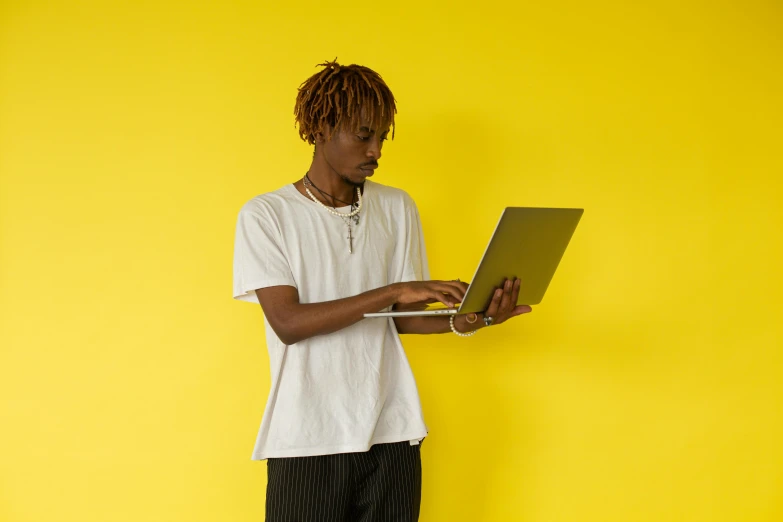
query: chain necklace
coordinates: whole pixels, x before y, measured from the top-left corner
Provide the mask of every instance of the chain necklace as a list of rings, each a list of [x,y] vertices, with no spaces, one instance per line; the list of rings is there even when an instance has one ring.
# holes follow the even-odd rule
[[[326,199],[327,196],[334,201],[338,201],[352,207],[352,211],[355,204],[356,200],[355,194],[352,198],[352,202],[347,202],[336,197],[322,190],[314,184],[306,172],[305,177],[309,184],[314,188]]]
[[[322,194],[326,194],[316,187],[309,178],[306,173],[303,181],[306,192],[312,200],[332,214],[341,218],[348,227],[349,237],[349,253],[353,252],[353,239],[351,221],[353,220],[356,225],[359,221],[359,213],[362,207],[362,194],[358,186],[356,189],[356,197],[358,201],[355,205],[351,204],[352,211],[346,214],[337,211],[336,208],[330,208],[317,199],[310,190],[308,186],[312,186]]]

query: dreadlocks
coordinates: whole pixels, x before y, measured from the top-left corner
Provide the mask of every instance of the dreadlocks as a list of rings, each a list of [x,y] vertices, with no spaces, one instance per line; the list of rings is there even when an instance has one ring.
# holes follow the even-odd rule
[[[335,60],[320,64],[324,69],[309,78],[299,86],[294,112],[295,120],[299,125],[299,132],[301,139],[315,145],[315,133],[322,132],[327,133],[327,139],[331,138],[326,128],[327,124],[333,130],[348,129],[358,133],[360,127],[360,118],[362,114],[369,119],[371,129],[378,123],[379,128],[391,127],[392,139],[394,135],[394,115],[396,111],[395,100],[390,90],[379,74],[366,67],[354,64],[346,66],[339,65]]]

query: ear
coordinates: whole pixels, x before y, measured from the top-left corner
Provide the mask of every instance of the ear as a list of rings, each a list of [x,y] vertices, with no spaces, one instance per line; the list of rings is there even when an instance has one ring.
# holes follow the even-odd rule
[[[322,132],[318,132],[314,134],[314,138],[317,143],[324,143],[329,140],[333,135],[333,128],[327,123],[325,123]]]

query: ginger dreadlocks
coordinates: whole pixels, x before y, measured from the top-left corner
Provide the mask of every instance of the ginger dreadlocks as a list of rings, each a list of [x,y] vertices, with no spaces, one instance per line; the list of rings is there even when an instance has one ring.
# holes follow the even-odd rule
[[[296,122],[299,126],[299,132],[301,139],[315,145],[315,133],[322,132],[331,140],[327,124],[334,132],[345,128],[354,132],[359,132],[362,113],[369,120],[371,128],[384,129],[390,125],[393,139],[394,133],[394,116],[396,112],[395,100],[390,90],[379,74],[366,67],[354,64],[345,66],[339,64],[334,60],[320,64],[324,69],[309,78],[299,86],[294,112]]]

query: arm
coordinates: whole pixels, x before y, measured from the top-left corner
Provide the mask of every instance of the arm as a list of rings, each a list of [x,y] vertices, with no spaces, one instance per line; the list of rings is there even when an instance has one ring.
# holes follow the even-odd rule
[[[352,325],[363,318],[363,314],[378,311],[397,302],[397,290],[393,284],[347,298],[318,303],[306,304],[299,303],[298,290],[291,286],[276,286],[255,290],[256,294],[269,324],[284,344],[292,345],[311,337],[331,333]]]
[[[281,341],[287,345],[292,345],[314,336],[332,333],[352,325],[363,319],[363,314],[377,311],[397,303],[408,304],[428,299],[442,302],[448,306],[452,306],[464,298],[465,283],[434,281],[417,281],[405,283],[397,283],[362,293],[355,296],[324,302],[303,304],[299,302],[298,290],[294,287],[285,285],[268,287],[255,290],[257,296],[269,324]]]

